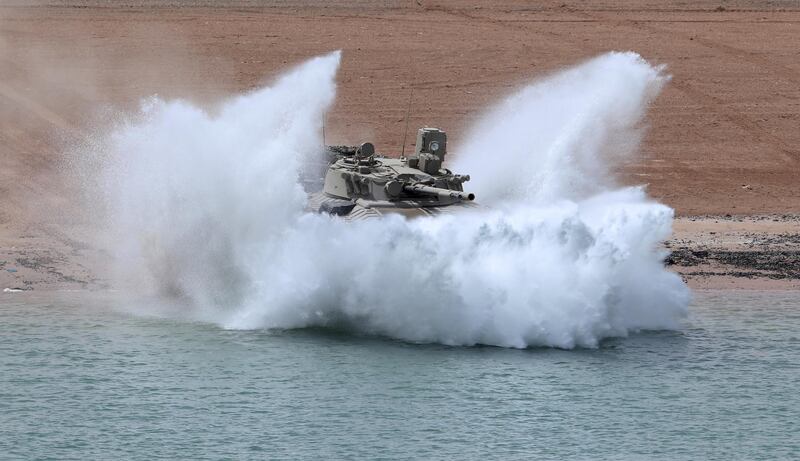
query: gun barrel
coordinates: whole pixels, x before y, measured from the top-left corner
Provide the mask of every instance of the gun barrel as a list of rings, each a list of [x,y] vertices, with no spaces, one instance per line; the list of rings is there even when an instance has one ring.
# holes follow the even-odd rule
[[[474,200],[475,196],[473,193],[439,188],[418,184],[414,185],[405,185],[403,188],[407,193],[431,196],[436,196],[442,198],[448,198],[458,200],[466,200],[470,201]]]

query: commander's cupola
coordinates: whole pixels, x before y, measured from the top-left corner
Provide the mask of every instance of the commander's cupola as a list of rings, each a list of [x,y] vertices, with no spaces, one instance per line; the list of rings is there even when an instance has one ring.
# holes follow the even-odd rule
[[[422,128],[418,130],[414,156],[408,159],[408,166],[412,168],[416,168],[428,174],[434,175],[439,173],[445,158],[447,137],[445,132],[435,128]]]

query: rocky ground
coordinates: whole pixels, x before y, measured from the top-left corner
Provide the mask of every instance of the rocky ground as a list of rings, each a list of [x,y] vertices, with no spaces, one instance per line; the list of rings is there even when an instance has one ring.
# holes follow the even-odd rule
[[[685,217],[677,219],[674,225],[675,235],[664,244],[671,252],[666,261],[667,266],[679,273],[690,286],[702,288],[800,289],[800,215],[727,216],[714,216]]]
[[[91,239],[76,239],[56,229],[35,227],[15,238],[0,238],[0,291],[57,290],[94,290],[110,288],[106,268],[110,266],[108,254],[92,245]]]

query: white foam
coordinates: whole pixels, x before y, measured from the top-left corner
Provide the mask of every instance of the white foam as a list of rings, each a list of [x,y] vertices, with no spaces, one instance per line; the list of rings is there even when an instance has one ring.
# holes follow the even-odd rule
[[[687,308],[689,292],[677,276],[663,269],[660,243],[670,232],[672,209],[649,201],[641,188],[614,189],[608,172],[614,159],[635,152],[645,107],[664,82],[660,69],[651,67],[634,54],[607,54],[530,86],[489,112],[457,154],[458,172],[472,174],[474,189],[487,208],[463,215],[407,220],[399,218],[347,224],[331,217],[303,213],[304,195],[297,183],[299,159],[319,149],[321,115],[333,101],[339,52],[309,60],[264,89],[231,100],[214,116],[182,101],[149,100],[139,115],[117,125],[101,142],[105,146],[104,197],[112,212],[108,227],[114,239],[120,280],[162,296],[182,299],[186,316],[234,328],[292,328],[332,326],[412,341],[465,345],[593,347],[602,339],[640,329],[677,328]]]

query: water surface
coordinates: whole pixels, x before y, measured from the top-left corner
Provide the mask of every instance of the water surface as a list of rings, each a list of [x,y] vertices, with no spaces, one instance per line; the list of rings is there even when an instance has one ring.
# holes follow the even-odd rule
[[[467,348],[411,344],[326,330],[271,331],[228,331],[212,325],[130,315],[111,309],[101,295],[4,293],[0,299],[0,459],[296,459],[300,458],[421,459],[743,459],[800,457],[800,379],[800,294],[788,292],[698,292],[684,329],[672,332],[650,332],[604,341],[598,350]]]

